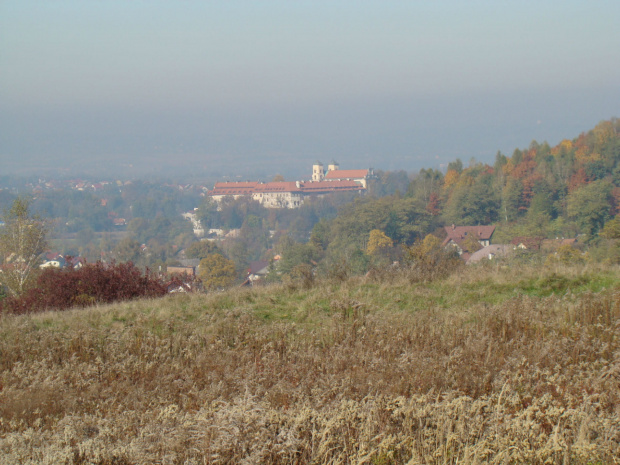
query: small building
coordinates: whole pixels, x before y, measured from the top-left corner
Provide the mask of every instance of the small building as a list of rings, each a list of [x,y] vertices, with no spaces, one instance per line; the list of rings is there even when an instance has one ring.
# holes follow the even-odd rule
[[[457,226],[453,225],[444,227],[447,235],[442,244],[443,247],[451,246],[456,248],[460,256],[465,252],[471,252],[466,245],[472,238],[479,243],[482,247],[486,247],[490,245],[492,236],[495,230],[495,225],[477,226]]]
[[[265,278],[269,272],[270,261],[261,260],[257,261],[250,262],[247,275],[247,279],[252,286],[257,282]]]

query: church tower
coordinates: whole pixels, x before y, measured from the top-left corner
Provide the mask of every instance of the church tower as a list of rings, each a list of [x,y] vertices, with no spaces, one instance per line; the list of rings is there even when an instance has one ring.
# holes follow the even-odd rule
[[[312,182],[313,181],[320,181],[324,180],[324,176],[325,176],[323,164],[319,161],[318,161],[313,164]]]
[[[332,161],[329,165],[328,163],[328,172],[332,171],[339,170],[339,163],[333,160]]]

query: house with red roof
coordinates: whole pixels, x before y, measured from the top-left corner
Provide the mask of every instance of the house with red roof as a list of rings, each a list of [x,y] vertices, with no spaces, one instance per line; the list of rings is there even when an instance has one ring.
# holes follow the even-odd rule
[[[483,247],[488,247],[491,243],[491,239],[495,229],[495,226],[491,225],[479,226],[457,226],[453,225],[444,227],[447,235],[442,244],[445,247],[450,246],[455,247],[460,255],[466,252],[472,253],[476,251],[469,250],[467,244],[473,238]]]

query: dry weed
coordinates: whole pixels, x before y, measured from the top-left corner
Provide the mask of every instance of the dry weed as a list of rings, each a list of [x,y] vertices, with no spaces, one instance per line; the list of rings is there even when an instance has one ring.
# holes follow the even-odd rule
[[[406,287],[398,281],[367,287],[361,279],[288,291],[284,286],[208,296],[192,295],[60,313],[3,317],[0,321],[0,464],[28,463],[105,464],[161,463],[175,464],[269,463],[274,464],[330,463],[335,464],[465,464],[484,463],[573,464],[620,463],[620,289],[543,297],[516,296],[496,305],[480,303],[464,308],[445,309],[430,299],[422,309],[394,311],[391,300],[423,298],[430,291]],[[489,280],[500,281],[507,278],[482,271],[477,277],[463,275],[446,278],[446,283],[464,287]],[[271,320],[262,319],[264,305],[273,305]]]

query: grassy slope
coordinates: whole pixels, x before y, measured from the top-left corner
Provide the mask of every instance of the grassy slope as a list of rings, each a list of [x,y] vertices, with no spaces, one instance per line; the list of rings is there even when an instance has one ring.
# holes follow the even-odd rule
[[[411,283],[406,276],[318,283],[310,289],[289,286],[238,290],[212,295],[180,295],[75,311],[0,319],[0,463],[237,463],[401,463],[618,463],[620,444],[620,270],[605,268],[470,268],[456,275],[427,284]]]

